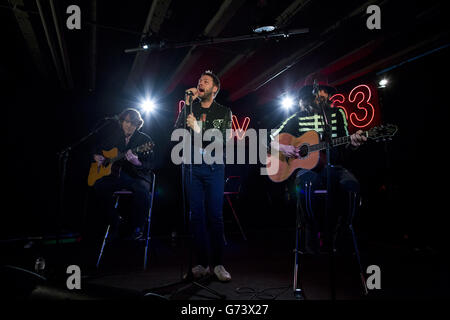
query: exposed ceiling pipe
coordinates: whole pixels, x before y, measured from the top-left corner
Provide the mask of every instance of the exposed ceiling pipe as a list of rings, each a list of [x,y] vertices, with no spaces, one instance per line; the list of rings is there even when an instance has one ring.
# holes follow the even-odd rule
[[[217,36],[225,27],[229,21],[240,7],[244,4],[243,0],[236,1],[229,0],[225,0],[222,4],[219,9],[210,21],[203,31],[202,35],[206,37],[213,38]],[[198,47],[194,45],[190,49],[183,59],[170,79],[167,83],[165,87],[168,92],[172,91],[176,86],[184,75],[189,70],[191,66],[197,62],[200,57],[200,53],[194,50]]]
[[[90,71],[88,81],[88,91],[92,92],[95,91],[96,86],[97,66],[97,28],[96,24],[97,20],[97,0],[92,0],[90,9],[91,19],[93,23],[90,27],[90,48],[89,63],[89,67]]]
[[[151,6],[148,14],[146,20],[141,36],[141,41],[149,32],[153,32],[157,33],[164,19],[165,14],[170,6],[171,0],[154,0]],[[141,75],[144,69],[148,56],[148,52],[143,51],[139,51],[136,55],[127,80],[124,88],[129,89],[137,82]]]
[[[10,8],[13,12],[19,27],[30,52],[32,60],[38,71],[42,76],[43,78],[47,79],[49,75],[48,69],[49,65],[47,64],[45,59],[40,48],[36,34],[32,25],[30,21],[29,12],[22,9],[24,5],[23,0],[9,0]]]
[[[246,93],[255,91],[266,85],[286,71],[290,69],[301,61],[306,55],[311,53],[321,47],[327,40],[319,40],[309,44],[306,48],[303,48],[294,53],[289,58],[281,60],[282,62],[270,68],[266,71],[231,95],[230,98],[233,101],[238,99],[246,94]],[[365,14],[365,9],[369,4],[373,4],[374,0],[370,0],[361,5],[356,9],[351,12],[345,17],[334,23],[327,28],[320,34],[320,38],[323,39],[330,35],[333,32],[342,26],[344,21],[357,16]]]
[[[299,11],[303,9],[311,0],[296,0],[291,3],[275,20],[275,25],[277,29],[287,25]],[[241,63],[255,54],[257,50],[253,47],[245,50],[245,51],[239,54],[235,57],[218,73],[219,77],[223,76],[235,66],[239,63]]]
[[[62,87],[65,89],[67,88],[66,83],[57,54],[50,36],[49,32],[40,1],[41,0],[36,0],[36,2],[43,27],[52,58],[56,71],[57,75]]]
[[[60,27],[56,13],[54,2],[54,0],[50,0],[50,5],[56,32],[58,42],[61,56],[66,77],[69,89],[73,89],[73,83],[70,66],[69,60],[67,52],[62,33],[60,31]]]

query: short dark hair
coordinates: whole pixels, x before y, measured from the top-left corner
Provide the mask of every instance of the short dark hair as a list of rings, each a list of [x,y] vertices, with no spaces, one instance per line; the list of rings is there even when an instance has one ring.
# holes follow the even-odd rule
[[[137,109],[133,108],[128,108],[126,109],[120,113],[118,121],[121,126],[123,122],[128,115],[130,120],[135,126],[136,126],[138,131],[143,126],[144,122],[144,121],[140,113]]]
[[[217,95],[220,90],[220,81],[219,77],[210,70],[205,70],[201,75],[201,76],[206,75],[210,76],[213,80],[213,83],[218,89],[214,97],[217,96]]]

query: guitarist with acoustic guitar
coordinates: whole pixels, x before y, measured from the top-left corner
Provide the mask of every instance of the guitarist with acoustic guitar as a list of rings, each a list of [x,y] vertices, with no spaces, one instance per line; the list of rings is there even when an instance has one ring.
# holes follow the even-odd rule
[[[297,137],[304,135],[308,136],[312,129],[319,134],[317,143],[321,140],[324,129],[324,122],[321,103],[324,108],[328,123],[331,124],[332,138],[349,136],[345,114],[340,108],[332,108],[329,99],[336,89],[325,85],[318,85],[318,94],[312,95],[313,86],[308,85],[301,88],[299,92],[299,106],[300,110],[284,121],[271,136],[272,142],[270,143],[273,149],[277,150],[286,159],[297,159],[303,157],[305,150],[291,141]],[[341,165],[342,157],[338,148],[331,148],[330,159],[331,165],[331,185],[333,189],[331,203],[332,211],[345,209],[344,213],[357,208],[360,188],[359,183],[352,173]],[[304,202],[300,201],[302,196],[308,200],[313,192],[318,189],[326,189],[326,168],[322,165],[320,160],[315,161],[312,157],[308,157],[312,164],[305,165],[308,169],[301,168],[297,173],[295,180],[299,210]],[[308,216],[305,226],[305,250],[310,253],[319,253],[318,223],[316,218]],[[360,130],[350,136],[346,148],[355,150],[368,139]],[[283,173],[282,169],[270,179],[276,182],[286,180],[292,172]],[[309,215],[312,210],[301,210]]]
[[[118,217],[114,209],[113,193],[125,189],[133,192],[132,199],[133,210],[131,210],[130,223],[133,230],[131,237],[134,241],[142,237],[144,222],[150,206],[151,171],[153,167],[153,143],[151,138],[146,134],[140,131],[144,122],[138,110],[129,107],[118,116],[118,126],[112,127],[113,131],[95,146],[92,165],[89,172],[88,183],[93,188],[97,202],[100,206],[99,210],[106,212],[112,227],[112,237],[116,236]]]

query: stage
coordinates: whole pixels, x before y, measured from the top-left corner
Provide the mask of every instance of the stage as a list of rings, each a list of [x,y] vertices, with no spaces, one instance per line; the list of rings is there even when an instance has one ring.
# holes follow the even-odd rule
[[[59,249],[55,243],[39,247],[39,241],[35,241],[35,247],[25,249],[17,244],[2,244],[2,251],[9,254],[2,257],[12,266],[34,272],[34,258],[38,252],[46,259],[46,268],[43,274],[48,279],[26,292],[16,292],[17,296],[33,299],[68,300],[126,299],[139,300],[143,299],[180,301],[189,300],[216,301],[220,297],[183,279],[189,260],[189,243],[181,238],[173,239],[169,236],[151,238],[148,269],[143,272],[143,242],[121,240],[106,247],[100,268],[82,269],[86,263],[80,243],[61,244]],[[368,295],[364,295],[355,256],[349,251],[335,255],[335,300],[393,300],[416,299],[448,299],[447,287],[450,269],[447,262],[443,263],[444,253],[432,248],[416,248],[406,241],[395,245],[376,243],[362,243],[361,254],[364,265],[379,265],[381,272],[381,288],[370,290]],[[286,300],[298,301],[293,291],[295,228],[269,230],[250,231],[246,242],[238,232],[228,233],[225,257],[226,265],[232,275],[232,281],[223,284],[212,276],[197,281],[225,296],[225,300],[253,300],[257,301]],[[300,255],[299,280],[306,300],[331,300],[330,265],[330,254],[323,253],[319,255]],[[68,290],[66,286],[66,267],[74,264],[81,266],[81,290]],[[19,282],[24,280],[25,272],[9,270],[6,274],[14,274]],[[6,299],[14,299],[13,288],[3,288]],[[44,291],[39,286],[50,288]]]

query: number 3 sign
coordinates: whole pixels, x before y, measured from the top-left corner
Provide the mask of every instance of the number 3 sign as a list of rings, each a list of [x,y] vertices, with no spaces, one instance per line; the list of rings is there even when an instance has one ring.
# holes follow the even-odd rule
[[[345,95],[340,93],[333,95],[330,99],[334,107],[340,108],[344,110],[346,117],[349,122],[349,129],[355,128],[360,129],[369,127],[377,124],[379,117],[378,113],[379,113],[377,100],[373,93],[373,89],[367,85],[362,84],[353,88],[348,95],[346,100]]]

